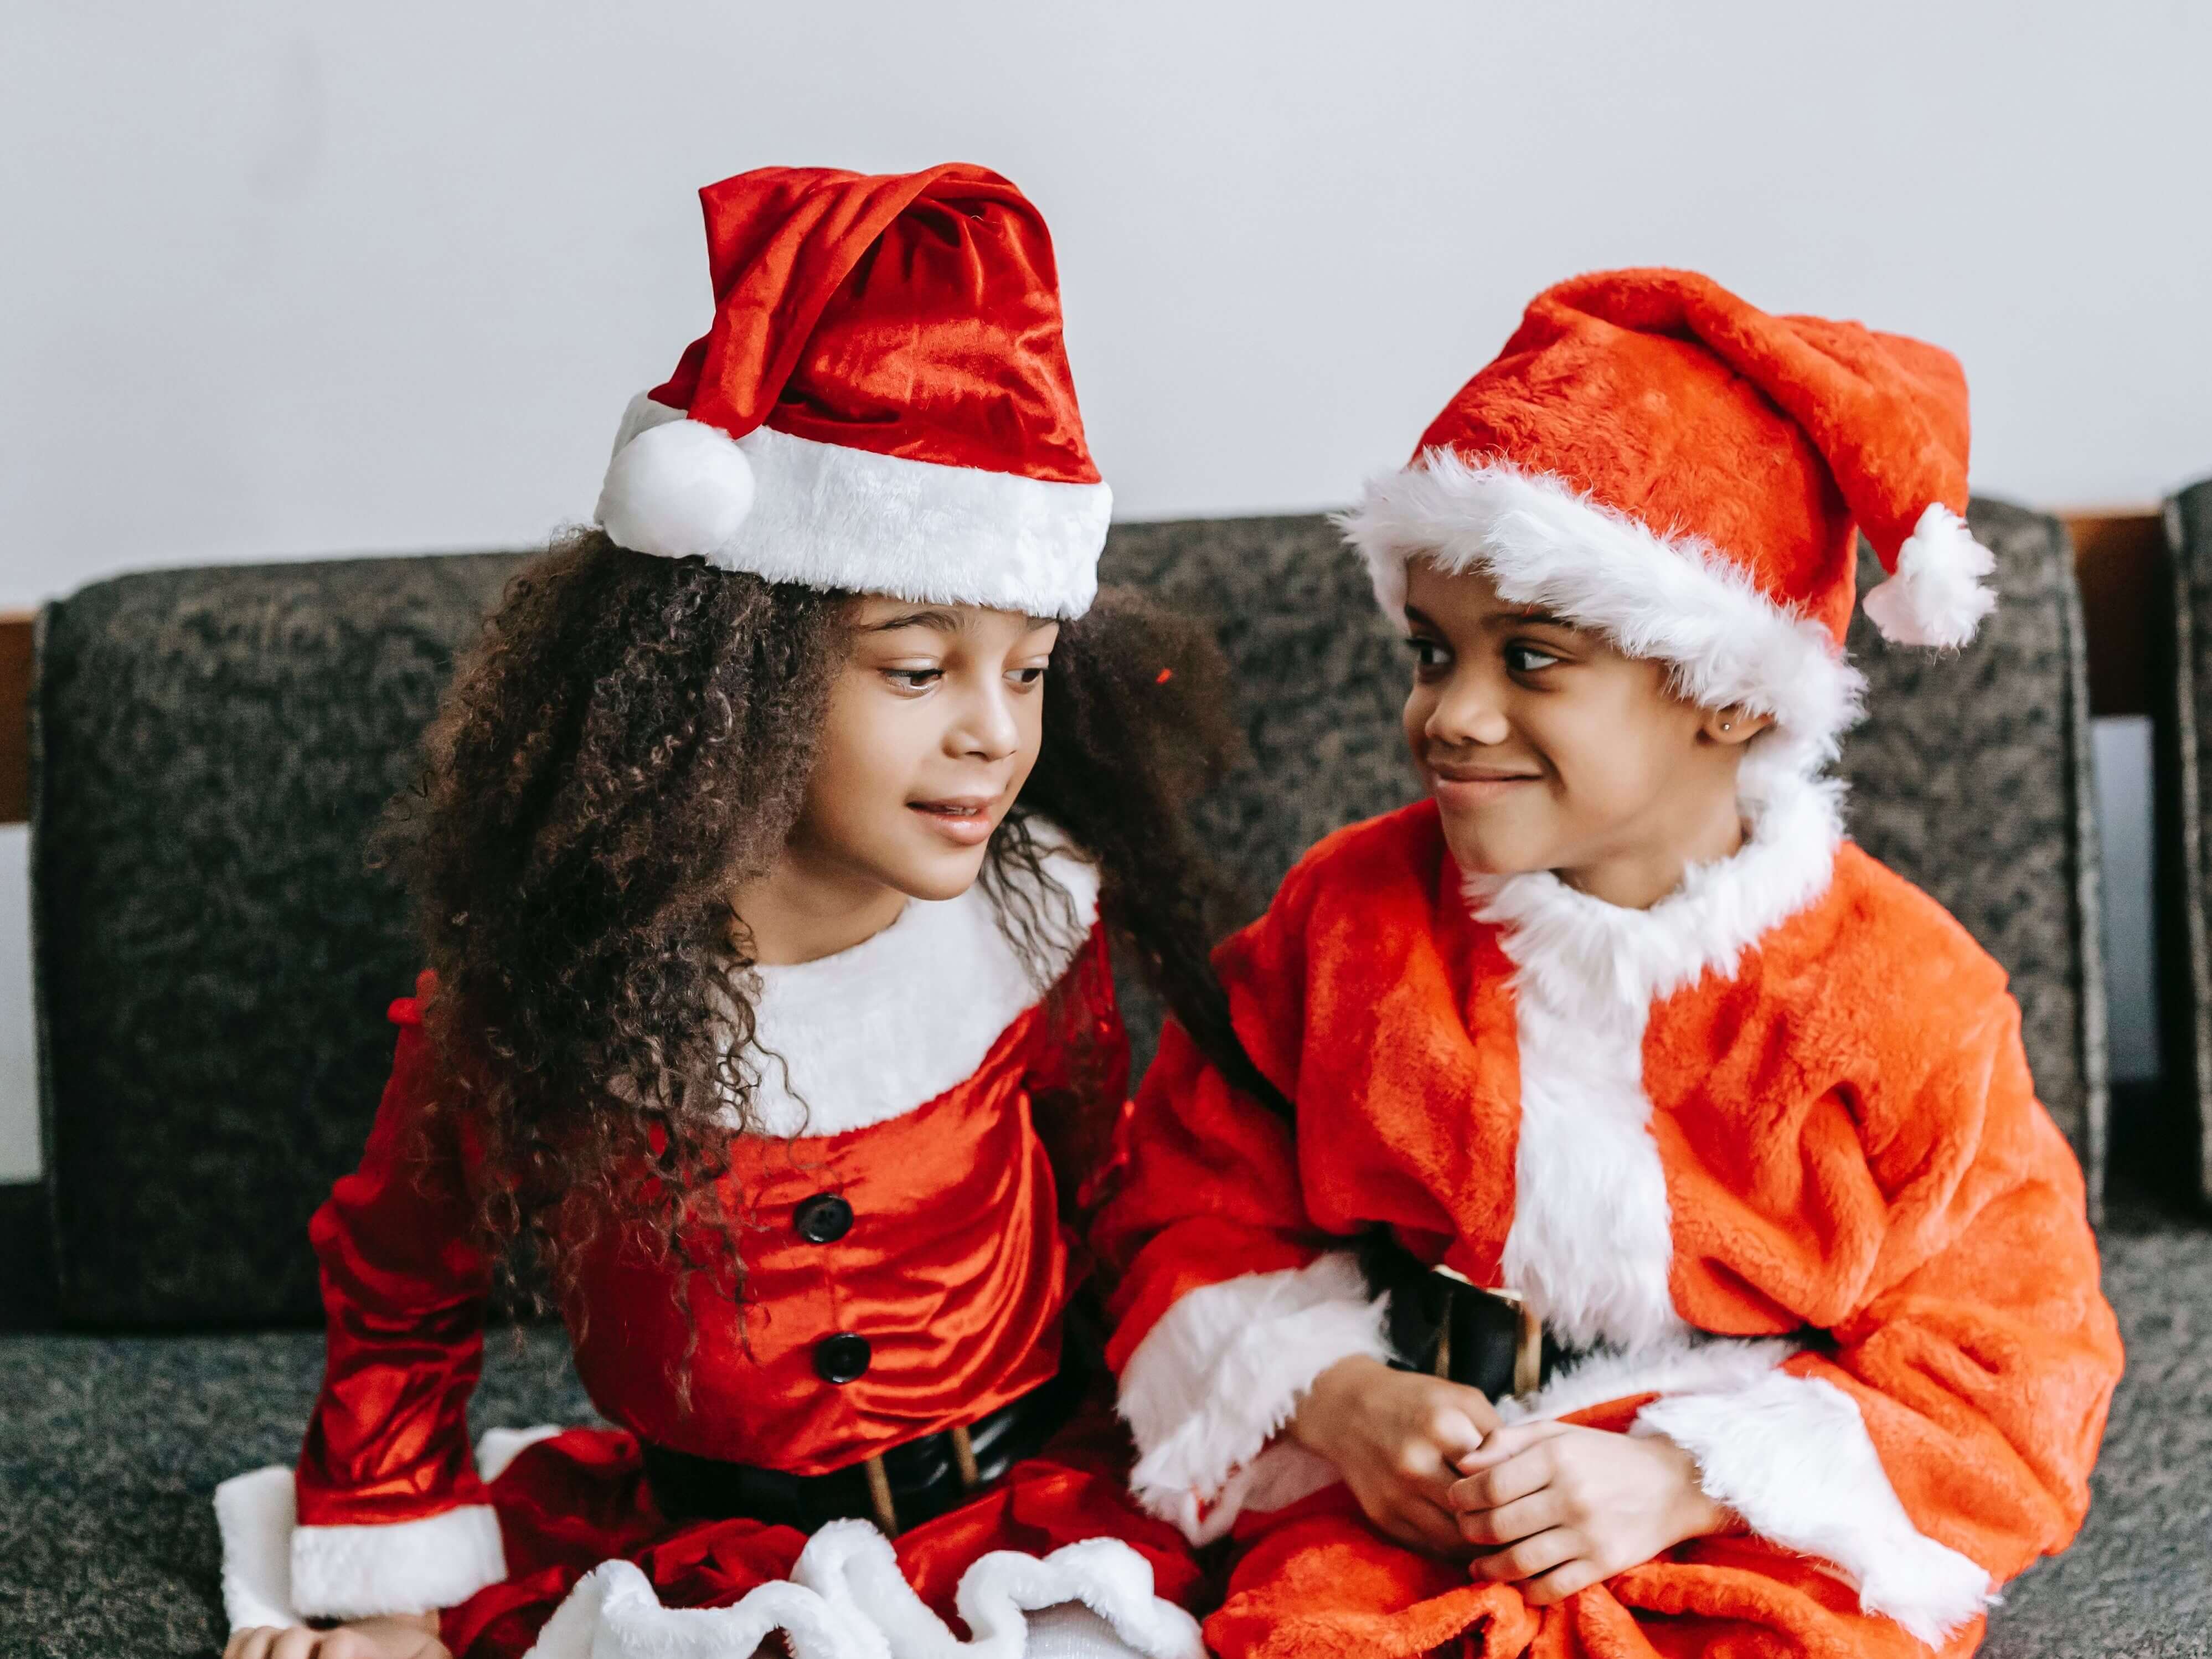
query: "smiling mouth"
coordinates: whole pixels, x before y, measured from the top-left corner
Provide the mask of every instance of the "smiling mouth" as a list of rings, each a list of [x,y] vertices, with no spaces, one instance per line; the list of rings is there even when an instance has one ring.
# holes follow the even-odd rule
[[[949,801],[916,801],[907,803],[912,810],[955,821],[982,818],[988,816],[989,802],[952,800]]]

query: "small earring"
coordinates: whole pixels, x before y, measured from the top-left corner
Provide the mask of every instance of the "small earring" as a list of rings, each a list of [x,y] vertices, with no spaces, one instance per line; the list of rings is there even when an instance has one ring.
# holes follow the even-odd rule
[[[1725,733],[1732,730],[1733,722],[1725,720],[1720,723],[1719,730]]]

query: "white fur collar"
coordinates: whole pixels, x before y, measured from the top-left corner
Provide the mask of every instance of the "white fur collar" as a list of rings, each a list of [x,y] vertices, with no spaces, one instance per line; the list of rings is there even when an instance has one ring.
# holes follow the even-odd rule
[[[1037,1002],[1073,960],[1097,915],[1099,874],[1039,825],[1032,825],[1045,852],[1043,868],[1070,899],[1079,931],[1050,946],[1041,983],[999,928],[995,908],[980,882],[954,900],[909,902],[892,925],[851,949],[807,963],[755,969],[756,1043],[744,1058],[758,1075],[756,1104],[763,1130],[775,1134],[830,1135],[888,1121],[936,1098],[974,1073],[1001,1033]]]
[[[1730,857],[1689,868],[1676,891],[1644,911],[1618,907],[1577,890],[1548,872],[1467,879],[1464,890],[1478,919],[1497,924],[1510,936],[1509,952],[1524,979],[1541,981],[1553,998],[1570,1006],[1590,996],[1639,1008],[1694,983],[1705,973],[1733,975],[1746,948],[1826,893],[1843,834],[1840,782],[1791,770],[1778,751],[1747,757],[1739,786],[1749,830],[1744,845]]]
[[[1574,890],[1547,872],[1466,884],[1478,917],[1501,927],[1500,944],[1515,964],[1515,1016],[1520,1070],[1515,1213],[1500,1262],[1504,1284],[1523,1293],[1565,1341],[1642,1353],[1685,1335],[1670,1294],[1671,1212],[1644,1084],[1644,1035],[1652,1002],[1711,973],[1733,974],[1745,949],[1826,890],[1840,834],[1837,786],[1765,765],[1747,767],[1740,788],[1752,830],[1746,845],[1729,858],[1690,870],[1676,893],[1644,912],[1619,908]]]

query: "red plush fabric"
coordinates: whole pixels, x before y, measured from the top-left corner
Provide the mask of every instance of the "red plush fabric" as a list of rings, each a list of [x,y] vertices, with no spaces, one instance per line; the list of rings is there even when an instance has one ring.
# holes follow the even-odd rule
[[[1708,974],[1653,1004],[1643,1035],[1643,1083],[1672,1234],[1666,1277],[1674,1314],[1691,1334],[1799,1342],[1783,1374],[1822,1379],[1850,1397],[1921,1553],[1957,1551],[2000,1584],[2075,1532],[2120,1356],[2074,1159],[2033,1094],[2002,974],[1936,903],[1847,844],[1822,894],[1762,935],[1730,975]],[[1515,1189],[1521,1079],[1512,966],[1495,927],[1474,920],[1427,802],[1327,840],[1291,875],[1268,914],[1218,953],[1238,1028],[1259,1067],[1296,1105],[1295,1128],[1230,1086],[1172,1030],[1137,1099],[1126,1188],[1100,1224],[1103,1250],[1124,1264],[1110,1358],[1126,1376],[1148,1335],[1191,1290],[1310,1261],[1376,1222],[1480,1283],[1496,1286],[1516,1209],[1534,1200]],[[1879,1655],[1923,1650],[1894,1620],[1866,1613],[1839,1572],[1753,1536],[1700,1540],[1534,1619],[1512,1591],[1474,1591],[1454,1570],[1415,1558],[1368,1529],[1338,1489],[1301,1507],[1242,1519],[1232,1595],[1207,1632],[1224,1656],[1420,1653],[1465,1632],[1482,1655],[1716,1652]],[[1615,1400],[1577,1420],[1626,1429],[1644,1399]],[[1955,1632],[1950,1650],[1972,1649],[1977,1618]]]

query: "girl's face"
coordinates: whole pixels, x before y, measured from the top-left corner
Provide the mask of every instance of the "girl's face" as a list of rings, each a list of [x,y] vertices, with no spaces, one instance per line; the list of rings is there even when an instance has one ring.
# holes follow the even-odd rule
[[[1686,863],[1732,852],[1740,835],[1735,788],[1741,744],[1768,722],[1737,710],[1705,711],[1674,692],[1663,664],[1624,655],[1595,635],[1501,599],[1486,573],[1445,574],[1419,558],[1409,566],[1406,612],[1416,665],[1403,725],[1414,760],[1438,804],[1448,844],[1462,872],[1495,876],[1554,870],[1575,885],[1618,904],[1648,905],[1674,889]]]
[[[1030,775],[1040,749],[1045,672],[1058,632],[1058,623],[973,605],[925,605],[877,595],[854,601],[852,653],[833,689],[818,758],[787,851],[817,870],[929,901],[957,897],[976,880],[988,842]]]

